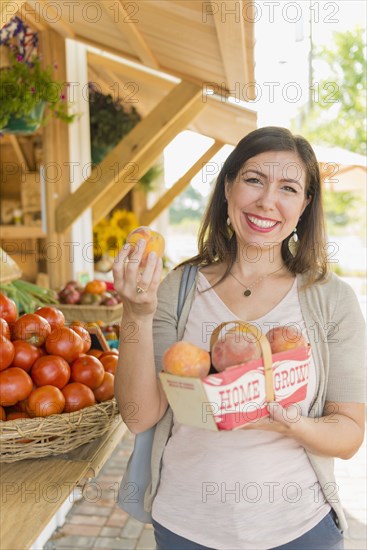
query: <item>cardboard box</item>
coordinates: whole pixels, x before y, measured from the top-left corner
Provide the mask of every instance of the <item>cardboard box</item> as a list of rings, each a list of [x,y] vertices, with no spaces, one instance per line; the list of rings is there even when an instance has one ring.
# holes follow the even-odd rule
[[[238,429],[251,421],[269,415],[266,404],[264,364],[263,359],[259,359],[228,368],[221,373],[209,375],[203,379],[176,376],[162,372],[159,376],[171,407],[178,422],[191,426],[217,431]],[[311,350],[309,346],[272,355],[272,371],[275,400],[285,407],[303,401],[306,397]]]

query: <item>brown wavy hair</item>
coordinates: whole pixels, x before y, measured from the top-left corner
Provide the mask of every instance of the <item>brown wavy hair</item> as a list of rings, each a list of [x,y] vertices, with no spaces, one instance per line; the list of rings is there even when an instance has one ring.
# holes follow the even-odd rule
[[[290,253],[288,247],[289,236],[282,242],[281,251],[284,263],[292,274],[307,273],[306,286],[325,279],[328,272],[325,231],[319,165],[312,147],[306,139],[300,136],[294,135],[286,128],[269,126],[258,129],[245,136],[227,158],[219,174],[204,215],[198,235],[198,255],[184,261],[180,265],[188,263],[203,266],[225,261],[228,265],[225,273],[217,284],[227,277],[235,261],[237,252],[237,244],[236,235],[229,230],[227,224],[227,209],[225,205],[225,181],[233,183],[239,171],[246,161],[259,154],[269,151],[290,151],[296,153],[303,162],[306,169],[306,182],[305,195],[312,199],[305,209],[297,226],[297,231],[299,239],[299,248],[294,258]]]

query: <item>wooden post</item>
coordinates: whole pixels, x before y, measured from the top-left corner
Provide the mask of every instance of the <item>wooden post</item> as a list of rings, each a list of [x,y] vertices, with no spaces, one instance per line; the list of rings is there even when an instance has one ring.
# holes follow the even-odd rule
[[[45,196],[45,212],[47,235],[42,247],[42,253],[47,263],[47,269],[51,288],[58,289],[72,277],[72,264],[70,253],[72,246],[70,230],[61,234],[57,232],[55,224],[55,213],[58,205],[70,194],[69,136],[67,124],[57,119],[52,117],[43,130],[43,163],[41,167],[41,176],[44,182]],[[51,29],[39,33],[40,41],[40,49],[44,66],[54,66],[54,75],[58,80],[66,82],[66,68],[65,39]]]

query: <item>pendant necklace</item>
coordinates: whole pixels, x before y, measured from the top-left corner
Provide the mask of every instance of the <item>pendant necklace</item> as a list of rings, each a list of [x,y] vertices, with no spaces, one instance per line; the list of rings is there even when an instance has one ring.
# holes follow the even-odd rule
[[[272,275],[282,270],[284,266],[282,266],[276,270],[266,275],[261,276],[261,277],[256,280],[249,286],[244,285],[231,271],[229,272],[232,276],[239,284],[245,288],[245,290],[243,293],[244,296],[247,297],[251,296],[252,292],[252,288],[258,284],[260,282],[271,275]]]

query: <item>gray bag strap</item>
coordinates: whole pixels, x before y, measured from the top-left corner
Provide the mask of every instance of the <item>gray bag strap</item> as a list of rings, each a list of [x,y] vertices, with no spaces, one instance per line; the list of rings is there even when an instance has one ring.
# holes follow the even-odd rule
[[[194,265],[190,264],[185,264],[179,291],[177,309],[177,315],[178,319],[180,318],[185,301],[188,294],[194,282],[196,275],[198,267]]]

